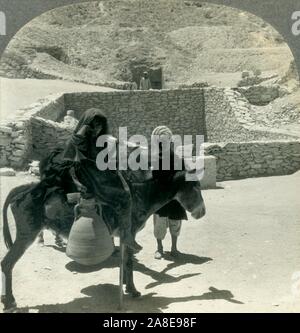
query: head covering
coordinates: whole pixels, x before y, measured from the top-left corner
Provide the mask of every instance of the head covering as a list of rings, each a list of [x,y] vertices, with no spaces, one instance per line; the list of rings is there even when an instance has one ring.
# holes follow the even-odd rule
[[[97,118],[103,120],[103,125],[102,134],[108,134],[108,124],[107,117],[104,112],[99,109],[95,108],[91,108],[84,112],[84,113],[79,120],[79,122],[74,132],[76,133],[85,125],[91,125],[93,121]]]
[[[108,134],[108,124],[106,115],[100,109],[92,108],[86,111],[81,117],[65,150],[64,155],[64,159],[75,162],[79,162],[85,159],[94,159],[97,154],[96,142],[97,138],[92,137],[88,132],[83,136],[77,134],[80,129],[85,125],[91,126],[95,119],[102,119],[103,125],[100,135]]]
[[[152,133],[152,136],[156,135],[158,136],[165,135],[169,135],[171,138],[173,134],[171,130],[166,126],[159,126],[155,128]]]

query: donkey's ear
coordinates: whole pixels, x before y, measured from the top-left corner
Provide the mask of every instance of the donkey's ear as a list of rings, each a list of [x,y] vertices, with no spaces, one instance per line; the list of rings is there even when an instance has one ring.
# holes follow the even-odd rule
[[[186,180],[189,181],[200,181],[202,180],[204,176],[205,169],[204,167],[199,169],[195,168],[192,169],[187,171],[186,176]]]

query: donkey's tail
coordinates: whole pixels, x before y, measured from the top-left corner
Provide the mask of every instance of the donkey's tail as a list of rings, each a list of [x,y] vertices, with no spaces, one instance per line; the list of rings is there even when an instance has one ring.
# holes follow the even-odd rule
[[[30,184],[22,185],[15,188],[11,190],[6,199],[3,206],[3,235],[5,244],[8,249],[12,248],[13,243],[9,227],[8,221],[7,212],[9,205],[15,202],[20,195],[30,190],[34,184]]]

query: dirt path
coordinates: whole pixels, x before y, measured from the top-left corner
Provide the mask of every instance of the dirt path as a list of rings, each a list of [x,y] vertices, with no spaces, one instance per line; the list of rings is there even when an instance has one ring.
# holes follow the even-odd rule
[[[138,242],[144,246],[144,250],[137,257],[135,277],[136,287],[144,294],[139,300],[125,296],[126,311],[131,312],[282,312],[290,311],[300,312],[300,297],[292,294],[292,274],[300,271],[300,219],[299,194],[300,172],[290,176],[250,179],[238,181],[230,181],[219,184],[224,188],[204,191],[204,196],[207,207],[207,216],[199,221],[190,220],[184,224],[179,243],[179,249],[186,254],[174,262],[168,255],[162,260],[154,260],[155,243],[152,230],[152,221],[148,221],[146,228],[138,235]],[[111,258],[95,271],[82,270],[62,253],[53,248],[54,242],[53,234],[46,232],[46,246],[41,248],[35,243],[17,265],[14,272],[14,292],[22,312],[116,312],[118,303],[118,258]],[[18,184],[33,180],[28,176],[20,175],[16,177],[2,177],[1,182],[1,195],[2,201],[9,189]],[[2,258],[5,251],[1,236],[0,247]],[[169,236],[164,249],[169,250]],[[12,218],[9,222],[13,229]]]
[[[1,93],[0,108],[0,120],[7,118],[15,114],[16,110],[36,102],[38,99],[43,98],[49,95],[66,92],[93,92],[102,91],[102,92],[115,90],[115,89],[90,85],[80,83],[57,80],[20,79],[12,79],[0,78],[0,89]]]

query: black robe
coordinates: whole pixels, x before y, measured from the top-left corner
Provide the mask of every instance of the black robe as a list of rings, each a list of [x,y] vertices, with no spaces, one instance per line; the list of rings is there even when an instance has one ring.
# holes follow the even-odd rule
[[[40,168],[41,180],[32,193],[35,201],[41,203],[45,201],[49,195],[55,192],[60,192],[65,195],[68,193],[77,191],[70,174],[70,170],[73,166],[78,179],[87,189],[89,193],[93,194],[100,203],[112,207],[114,211],[122,211],[127,210],[129,205],[128,196],[125,191],[118,172],[111,170],[100,171],[96,165],[96,159],[97,155],[103,148],[96,147],[96,142],[97,138],[92,136],[90,132],[83,136],[76,133],[85,125],[91,126],[93,122],[96,118],[103,120],[103,127],[100,135],[109,134],[108,131],[107,119],[103,112],[97,109],[88,109],[82,116],[71,138],[67,144],[64,150],[58,149],[50,153],[48,157],[40,163]]]
[[[64,153],[64,160],[70,162],[75,169],[75,172],[78,179],[83,185],[87,187],[88,192],[94,195],[101,204],[107,205],[117,209],[119,207],[128,205],[128,197],[125,191],[118,172],[115,170],[106,170],[102,171],[97,168],[96,161],[97,155],[104,147],[96,147],[96,143],[97,137],[93,137],[91,133],[80,135],[76,133],[85,125],[91,126],[93,122],[96,118],[101,119],[103,126],[101,133],[98,135],[109,135],[108,130],[107,119],[103,112],[97,109],[88,109],[80,119],[72,137],[68,143]]]
[[[158,179],[162,184],[168,183],[170,179],[174,176],[177,171],[175,169],[175,159],[179,159],[178,155],[175,154],[173,146],[171,143],[170,156],[170,170],[162,170],[162,154],[160,150],[159,157],[159,170],[153,170],[152,173],[154,179]],[[180,204],[177,200],[173,200],[164,206],[155,213],[161,217],[167,217],[174,220],[187,220],[187,215],[185,210]],[[181,165],[183,170],[185,169],[184,165],[184,161],[180,159],[179,162]]]

